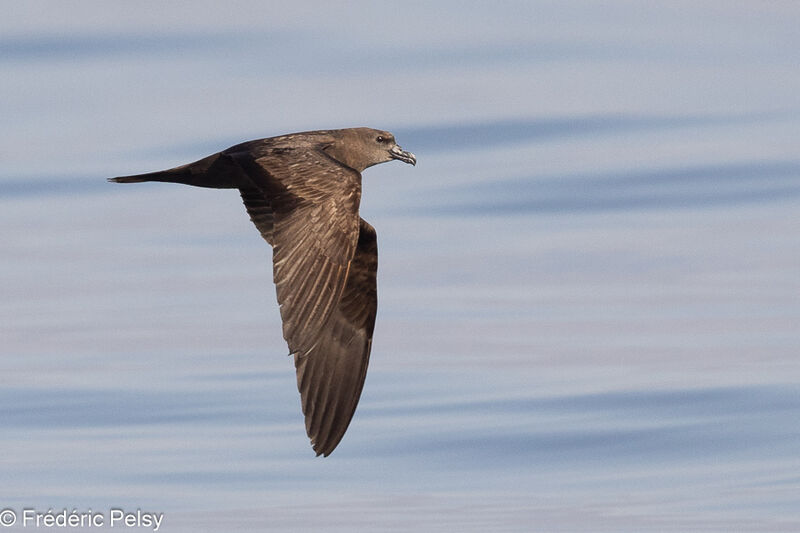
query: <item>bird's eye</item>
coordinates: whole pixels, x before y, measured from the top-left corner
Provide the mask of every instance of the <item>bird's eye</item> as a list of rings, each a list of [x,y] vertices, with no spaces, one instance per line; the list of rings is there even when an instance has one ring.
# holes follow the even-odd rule
[[[378,143],[382,143],[386,141],[386,139],[382,136],[378,136],[376,139],[376,140]]]

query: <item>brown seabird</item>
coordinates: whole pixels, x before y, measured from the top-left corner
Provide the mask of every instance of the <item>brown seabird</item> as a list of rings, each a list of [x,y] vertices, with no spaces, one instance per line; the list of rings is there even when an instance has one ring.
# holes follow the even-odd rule
[[[376,274],[377,270],[377,243],[375,229],[359,216],[362,171],[370,166],[395,159],[415,165],[415,156],[399,147],[391,133],[367,128],[352,128],[298,133],[246,142],[186,165],[158,172],[113,178],[108,181],[127,183],[154,181],[179,183],[203,187],[239,189],[247,212],[264,239],[273,247],[273,275],[283,326],[283,335],[295,360],[298,388],[300,392],[307,433],[317,455],[328,456],[342,439],[357,406],[366,376],[377,306]]]

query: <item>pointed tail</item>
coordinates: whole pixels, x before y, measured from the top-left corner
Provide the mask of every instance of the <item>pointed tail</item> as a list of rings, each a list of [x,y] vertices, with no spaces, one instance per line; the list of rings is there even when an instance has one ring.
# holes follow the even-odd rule
[[[152,174],[163,174],[156,172],[158,173],[136,175],[116,177],[112,178],[108,178],[107,181],[117,183],[136,183],[152,181],[173,181],[171,180],[163,179],[159,179]]]
[[[178,183],[202,187],[217,188],[238,188],[246,185],[249,181],[242,170],[230,156],[222,153],[218,153],[193,163],[166,170],[143,174],[108,178],[109,182],[119,183],[162,182]]]

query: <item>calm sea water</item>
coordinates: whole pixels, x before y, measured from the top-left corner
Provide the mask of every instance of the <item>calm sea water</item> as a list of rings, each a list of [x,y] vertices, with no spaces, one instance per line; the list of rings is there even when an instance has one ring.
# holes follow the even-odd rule
[[[0,509],[12,509],[21,532],[23,509],[103,513],[107,530],[110,508],[165,514],[159,531],[800,531],[800,81],[796,2],[663,4],[574,2],[353,4],[187,3],[119,5],[102,2],[14,4],[0,23],[0,251]],[[359,409],[340,447],[327,459],[315,458],[305,435],[291,360],[286,357],[271,278],[270,252],[248,220],[236,193],[163,184],[111,186],[104,177],[150,171],[191,161],[242,140],[301,130],[357,125],[390,129],[420,160],[416,168],[390,163],[365,171],[362,215],[377,228],[380,248],[379,309],[371,366]]]

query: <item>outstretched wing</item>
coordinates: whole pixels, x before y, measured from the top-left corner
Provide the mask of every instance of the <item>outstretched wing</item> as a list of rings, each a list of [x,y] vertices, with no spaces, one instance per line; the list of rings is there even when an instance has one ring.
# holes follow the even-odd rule
[[[324,328],[317,347],[307,353],[295,354],[298,388],[301,394],[302,406],[308,435],[317,454],[329,455],[341,440],[353,416],[361,394],[368,366],[377,306],[376,274],[377,270],[377,243],[375,230],[361,218],[357,247],[350,268],[346,284],[338,304]]]
[[[323,327],[341,298],[358,239],[359,229],[360,174],[330,158],[319,147],[278,148],[262,148],[255,158],[251,149],[244,153],[230,153],[247,173],[255,188],[241,190],[243,200],[251,218],[267,241],[273,245],[273,274],[283,325],[283,333],[291,353],[309,353],[319,342]]]
[[[261,148],[256,158],[252,150],[232,155],[247,173],[254,186],[240,191],[250,217],[263,236],[273,247],[274,279],[281,311],[284,336],[295,359],[297,378],[308,435],[317,454],[329,455],[341,440],[355,412],[366,376],[377,305],[376,277],[377,267],[377,243],[375,230],[357,215],[360,196],[360,174],[329,158],[322,150],[305,147],[298,149],[285,147]]]

